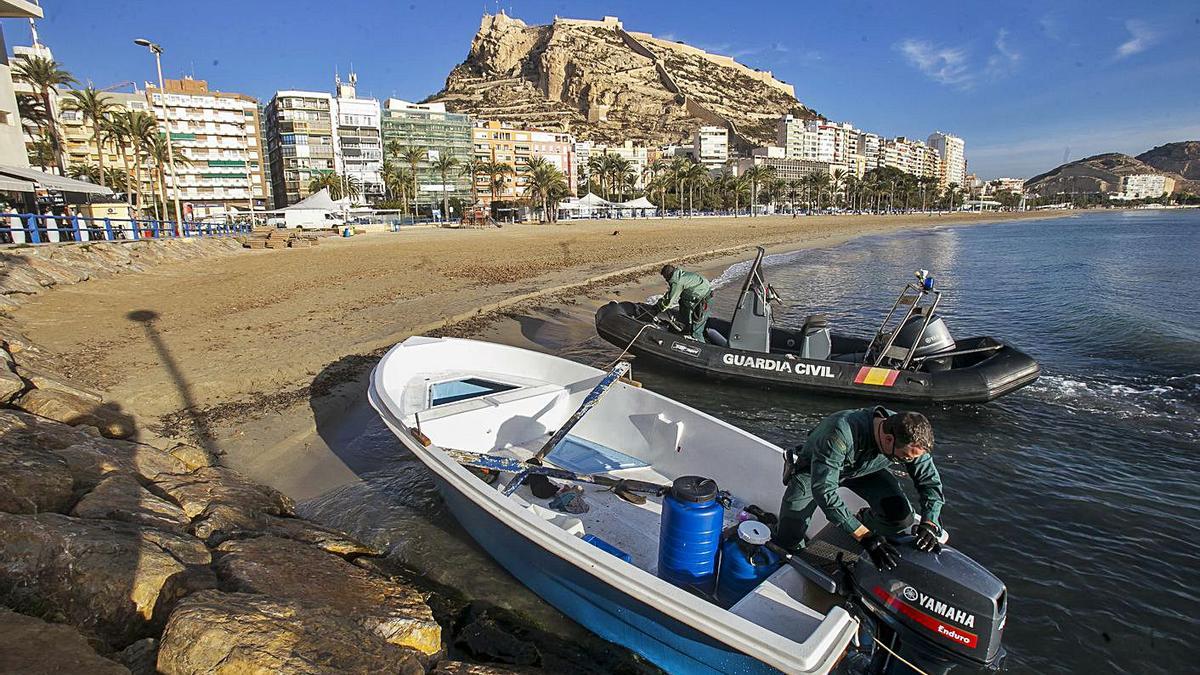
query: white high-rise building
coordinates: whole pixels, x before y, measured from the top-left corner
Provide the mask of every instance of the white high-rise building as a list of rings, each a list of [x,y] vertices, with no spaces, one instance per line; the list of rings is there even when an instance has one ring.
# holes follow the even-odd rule
[[[805,120],[789,115],[783,115],[776,124],[776,146],[784,148],[785,159],[798,160],[804,158],[806,142],[806,129]]]
[[[940,161],[938,174],[940,187],[945,187],[951,183],[955,183],[962,187],[965,183],[966,175],[965,144],[963,139],[940,131],[936,131],[928,137],[927,144],[938,153]]]
[[[721,170],[726,164],[729,158],[729,142],[728,129],[721,126],[706,126],[699,127],[694,136],[693,144],[695,157],[698,162],[711,172]]]
[[[381,110],[378,100],[371,98],[361,98],[356,95],[357,75],[351,71],[347,81],[335,80],[336,95],[332,98],[335,144],[335,158],[338,172],[346,178],[355,180],[361,187],[361,194],[357,201],[372,202],[382,199],[384,192],[382,174],[383,151],[380,126]]]
[[[174,163],[178,184],[168,172],[165,178],[169,198],[181,199],[184,219],[226,215],[232,210],[265,209],[267,205],[268,175],[257,100],[247,95],[210,90],[206,81],[186,77],[179,80],[165,79],[165,100],[169,115],[169,130],[175,153],[187,161]],[[164,114],[162,94],[157,87],[148,85],[147,90],[151,111],[157,118],[161,130],[168,127]]]

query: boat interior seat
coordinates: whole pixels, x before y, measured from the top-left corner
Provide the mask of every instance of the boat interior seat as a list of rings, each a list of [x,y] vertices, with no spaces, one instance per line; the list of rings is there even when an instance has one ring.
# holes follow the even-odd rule
[[[804,644],[819,627],[826,616],[812,607],[832,606],[837,603],[837,598],[826,593],[808,580],[793,567],[785,564],[730,608],[731,612],[798,644]]]
[[[533,514],[577,537],[583,537],[585,534],[585,528],[581,519],[540,506],[539,504],[527,504],[527,509]]]
[[[822,314],[814,314],[806,317],[803,328],[806,331],[810,329],[825,328],[829,326],[829,322],[826,316]]]

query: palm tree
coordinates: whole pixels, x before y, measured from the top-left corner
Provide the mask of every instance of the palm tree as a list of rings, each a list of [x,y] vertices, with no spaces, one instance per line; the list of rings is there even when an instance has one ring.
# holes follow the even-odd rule
[[[135,186],[137,193],[137,213],[141,216],[143,209],[142,182],[141,178],[142,160],[142,153],[152,144],[152,140],[157,134],[157,122],[154,116],[144,111],[130,111],[128,123],[129,140],[134,152]]]
[[[694,162],[688,162],[689,166],[684,170],[684,179],[688,184],[688,207],[689,215],[694,215],[694,210],[693,189],[700,183],[707,179],[708,173],[704,166]]]
[[[71,165],[68,169],[68,176],[75,179],[84,180],[95,183],[100,182],[101,173],[97,165],[86,162]]]
[[[758,191],[761,184],[770,180],[775,176],[775,172],[774,168],[766,165],[755,165],[746,170],[744,173],[745,178],[750,181],[751,193],[751,216],[755,215],[756,207],[758,203]]]
[[[76,90],[69,92],[69,98],[64,107],[79,111],[85,122],[90,122],[92,126],[93,140],[98,154],[99,184],[105,187],[103,125],[115,106],[108,96],[102,94],[91,85],[82,90]]]
[[[812,175],[812,185],[816,193],[817,200],[817,211],[821,209],[821,194],[831,186],[831,174],[824,172],[818,172],[810,175]]]
[[[412,214],[415,221],[419,189],[418,184],[418,170],[420,164],[428,159],[428,149],[422,146],[412,146],[403,150],[399,155],[403,160],[409,164],[412,180]]]
[[[502,162],[487,162],[485,169],[489,179],[489,187],[491,199],[491,203],[497,202],[497,190],[503,187],[504,183],[504,177],[515,173],[514,168],[509,164]]]
[[[453,171],[458,167],[459,163],[458,159],[450,155],[448,149],[443,149],[437,158],[431,164],[432,168],[440,174],[441,180],[442,203],[443,207],[442,212],[442,216],[445,222],[449,222],[450,214],[448,206],[448,192],[447,188],[448,174]]]
[[[677,188],[676,194],[678,199],[679,217],[683,218],[683,185],[687,178],[688,167],[691,163],[687,158],[678,156],[672,159],[669,169],[669,173]]]
[[[59,148],[46,131],[42,130],[38,135],[31,145],[29,152],[29,160],[31,165],[45,169],[53,166],[58,155]]]
[[[526,192],[534,202],[539,204],[544,218],[548,221],[553,221],[553,213],[550,207],[552,201],[556,201],[569,192],[569,187],[566,178],[558,168],[541,157],[530,157],[526,162],[527,179],[526,184]]]
[[[805,182],[801,177],[787,182],[787,193],[789,197],[792,213],[795,214],[796,208],[796,201],[797,195],[803,192],[805,188]]]
[[[58,131],[51,99],[51,91],[57,87],[73,84],[78,81],[54,59],[37,56],[30,56],[20,61],[12,70],[12,79],[28,83],[40,94],[48,119],[47,127],[51,143],[61,149],[61,137]],[[65,175],[64,160],[61,151],[57,151],[55,159],[60,175]]]
[[[461,165],[461,171],[463,175],[469,178],[471,187],[472,205],[479,203],[477,178],[487,173],[488,162],[475,158],[470,158],[463,161]]]
[[[837,194],[842,191],[845,185],[846,171],[840,168],[835,168],[830,175],[829,187],[830,191],[831,205],[835,205]]]
[[[346,197],[355,198],[361,195],[361,182],[353,176],[342,176],[333,171],[323,171],[309,182],[309,191],[315,193],[327,188],[333,200],[339,200]]]
[[[118,110],[102,124],[104,141],[115,143],[124,167],[123,179],[121,182],[128,206],[132,207],[132,193],[130,189],[131,171],[127,149],[131,145],[130,124],[132,118],[129,110]]]
[[[160,218],[168,219],[167,203],[168,199],[167,188],[165,181],[165,169],[173,158],[176,165],[191,166],[190,160],[178,153],[169,153],[165,135],[160,131],[153,136],[147,149],[149,157],[153,160],[155,175],[153,179],[159,189],[161,198],[161,207]],[[175,186],[175,190],[179,191],[179,186]]]

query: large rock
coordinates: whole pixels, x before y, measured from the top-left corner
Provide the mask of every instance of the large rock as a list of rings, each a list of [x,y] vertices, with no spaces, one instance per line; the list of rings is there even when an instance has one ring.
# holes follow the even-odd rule
[[[269,535],[256,538],[230,541],[219,545],[216,569],[224,587],[239,591],[268,594],[277,597],[327,606],[354,620],[389,642],[413,648],[427,654],[435,654],[441,650],[441,630],[420,593],[411,588],[381,577],[351,564],[339,557],[295,541]]]
[[[211,555],[201,542],[195,538],[131,524],[73,518],[56,514],[22,515],[0,514],[0,603],[58,621],[69,623],[116,649],[157,633],[174,603],[189,592],[216,585],[210,568]]]
[[[330,608],[258,595],[202,591],[182,600],[172,614],[160,642],[157,665],[163,675],[204,675],[220,673],[285,673],[296,675],[335,673],[383,673],[407,675],[422,675],[424,670],[413,651],[391,644]]]
[[[381,555],[381,551],[365,545],[339,532],[296,518],[275,516],[241,509],[222,504],[213,504],[199,517],[194,521],[190,531],[213,548],[226,540],[268,534],[313,545],[328,552],[344,556],[367,555]]]
[[[0,437],[0,511],[11,513],[63,512],[69,508],[73,500],[74,481],[65,461],[53,454],[41,451],[29,444],[17,440]]]
[[[70,626],[53,624],[0,607],[0,673],[18,675],[72,675],[78,673],[92,675],[129,675],[130,671],[124,667],[97,654],[79,632]]]
[[[294,505],[291,499],[274,489],[251,481],[233,470],[216,466],[201,468],[187,474],[158,476],[155,482],[157,488],[168,495],[180,505],[189,518],[197,518],[212,504],[222,504],[234,507],[248,513],[261,513],[273,515],[294,515]]]
[[[25,390],[27,386],[24,380],[15,373],[2,365],[0,365],[0,405],[7,405],[20,396]]]
[[[121,474],[115,474],[106,478],[80,500],[70,514],[82,518],[115,520],[182,533],[187,531],[190,520],[181,508],[156,496],[147,490],[134,478]]]
[[[185,464],[188,470],[193,470],[218,465],[218,461],[212,452],[202,448],[188,444],[178,443],[166,449],[167,453]]]
[[[14,402],[19,408],[35,415],[74,426],[83,425],[94,427],[105,437],[123,439],[133,436],[137,432],[131,417],[123,413],[114,406],[95,402],[67,392],[50,389],[31,389]]]
[[[76,489],[86,489],[94,486],[110,473],[122,473],[138,477],[147,483],[159,475],[186,473],[189,469],[184,462],[154,447],[134,442],[102,438],[92,427],[74,427],[18,411],[0,409],[0,444],[15,446],[24,445],[53,453],[64,460],[76,482]]]
[[[157,675],[157,664],[158,640],[154,638],[145,638],[135,642],[119,652],[114,659],[129,669],[131,675]]]

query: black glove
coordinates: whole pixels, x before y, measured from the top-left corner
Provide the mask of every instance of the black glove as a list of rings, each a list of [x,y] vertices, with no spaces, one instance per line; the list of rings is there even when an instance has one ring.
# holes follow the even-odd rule
[[[923,520],[912,528],[911,533],[915,538],[914,545],[918,550],[935,553],[940,553],[942,549],[942,545],[939,540],[941,532],[937,525],[931,522]]]
[[[897,566],[900,555],[896,548],[880,534],[871,533],[861,540],[861,544],[868,554],[876,567],[881,571],[889,571]]]

